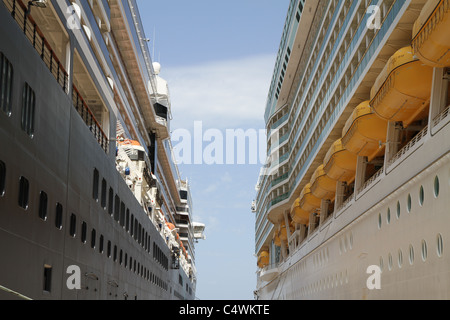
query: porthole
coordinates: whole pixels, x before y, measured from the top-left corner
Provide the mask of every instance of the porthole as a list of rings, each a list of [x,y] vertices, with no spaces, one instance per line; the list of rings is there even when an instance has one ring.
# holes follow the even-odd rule
[[[437,253],[438,257],[442,257],[443,253],[443,239],[441,234],[438,234],[437,239]]]
[[[378,228],[381,229],[382,225],[382,217],[381,213],[379,213],[378,220]]]
[[[397,202],[397,213],[396,211],[397,215],[397,219],[401,218],[400,217],[401,211],[401,207],[400,202]]]
[[[412,204],[412,199],[410,194],[408,195],[407,204],[407,210],[409,214],[411,212]]]
[[[391,216],[390,208],[388,208],[387,213],[387,218],[386,216],[387,222],[387,224],[390,224]]]
[[[427,244],[425,240],[422,240],[422,260],[425,261],[426,261],[427,257]]]
[[[393,266],[393,259],[391,253],[389,253],[388,258],[388,267],[389,271],[392,270]]]
[[[401,248],[398,252],[398,264],[399,268],[401,268],[403,264],[403,254]]]
[[[409,251],[409,259],[410,265],[413,265],[415,256],[414,253],[414,247],[411,245],[410,244]]]
[[[424,200],[424,190],[423,186],[420,187],[419,198],[419,202],[420,206],[423,206]]]
[[[436,176],[434,182],[434,196],[437,198],[439,195],[439,180],[438,176]]]
[[[380,257],[379,265],[381,270],[383,271],[384,267],[384,261],[382,257]]]

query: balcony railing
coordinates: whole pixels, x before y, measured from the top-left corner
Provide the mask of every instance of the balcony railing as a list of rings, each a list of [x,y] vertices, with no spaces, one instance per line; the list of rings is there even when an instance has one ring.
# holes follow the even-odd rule
[[[41,58],[64,92],[68,93],[69,82],[68,78],[68,74],[42,32],[31,15],[27,14],[28,10],[27,6],[20,0],[3,0],[3,2],[10,13]],[[104,151],[108,152],[109,141],[106,135],[92,113],[75,86],[73,86],[73,93],[72,95],[73,105],[89,128]]]
[[[3,2],[13,18],[17,23],[25,35],[28,39],[52,74],[65,92],[68,93],[68,74],[54,52],[40,29],[31,15],[27,14],[27,6],[20,0],[3,0]]]
[[[109,142],[106,134],[102,130],[100,125],[85,102],[84,100],[75,86],[73,86],[73,93],[72,95],[73,105],[85,123],[87,125],[101,147],[106,153],[108,152]]]

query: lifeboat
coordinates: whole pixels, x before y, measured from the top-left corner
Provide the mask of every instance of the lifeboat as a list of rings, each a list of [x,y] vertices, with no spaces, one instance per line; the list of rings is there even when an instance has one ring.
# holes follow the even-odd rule
[[[118,143],[119,145],[128,146],[141,146],[141,145],[138,141],[127,139],[122,139],[124,140],[119,140]]]
[[[311,191],[314,196],[320,199],[330,200],[334,198],[336,190],[336,180],[332,179],[328,176],[324,170],[324,165],[322,164],[317,168],[312,177],[310,182],[311,186]]]
[[[287,241],[287,229],[285,224],[282,224],[280,227],[279,233],[279,237],[281,241]],[[292,235],[293,230],[294,232],[292,225],[289,225],[290,231]]]
[[[259,268],[263,268],[269,265],[269,261],[270,257],[269,252],[265,251],[262,251],[258,257],[258,261],[257,263]]]
[[[167,222],[166,221],[166,225],[171,231],[175,229],[175,225],[171,223]]]
[[[324,170],[327,175],[332,179],[338,181],[347,182],[347,184],[352,183],[355,178],[357,161],[357,156],[353,153],[348,150],[343,146],[342,139],[339,139],[333,143],[326,155],[324,159]]]
[[[308,225],[309,221],[309,212],[305,211],[300,208],[300,198],[297,198],[294,202],[294,203],[291,207],[290,215],[294,223],[302,224],[304,225]]]
[[[414,57],[413,55],[412,48],[409,46],[399,50],[391,57],[383,70],[380,74],[371,90],[371,100],[370,104],[378,116],[388,121],[395,121],[402,122],[405,128],[414,121],[421,119],[428,114],[429,101],[431,92],[433,69]]]
[[[300,195],[300,208],[305,211],[307,212],[311,212],[321,207],[321,199],[318,198],[312,194],[311,189],[311,185],[309,182],[303,189]]]
[[[273,238],[275,246],[280,247],[281,247],[281,240],[278,232],[275,232],[274,236],[274,240]]]
[[[450,9],[450,0],[427,0],[420,14],[413,27],[413,35],[412,47],[415,55],[426,65],[439,68],[450,67]]]
[[[369,101],[365,101],[356,107],[344,126],[342,142],[345,149],[359,156],[367,156],[370,162],[375,157],[383,153],[386,140],[388,122],[378,117],[370,106]]]

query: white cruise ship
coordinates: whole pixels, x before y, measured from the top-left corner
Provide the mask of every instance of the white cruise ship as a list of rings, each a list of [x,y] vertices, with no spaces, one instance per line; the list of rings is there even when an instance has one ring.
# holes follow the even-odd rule
[[[171,105],[167,82],[160,75],[160,64],[152,62],[137,5],[135,0],[103,0],[81,1],[45,0],[1,0],[0,8],[0,299],[71,300],[79,299],[94,300],[194,300],[196,296],[197,273],[195,265],[195,243],[204,236],[205,225],[192,221],[192,201],[188,182],[181,177],[173,158],[170,136]]]
[[[270,161],[258,180],[256,197],[253,208],[256,214],[255,235],[257,262],[257,287],[254,293],[256,299],[271,300],[450,299],[450,113],[450,0],[291,0],[267,102],[265,117],[268,135],[268,153]]]

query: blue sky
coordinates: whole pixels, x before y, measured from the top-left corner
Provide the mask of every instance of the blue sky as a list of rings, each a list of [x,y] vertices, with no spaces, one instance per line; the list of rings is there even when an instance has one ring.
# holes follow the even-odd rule
[[[150,40],[149,47],[153,60],[161,63],[161,77],[168,81],[171,95],[173,120],[171,124],[171,130],[187,129],[194,136],[194,121],[201,121],[203,132],[214,129],[225,134],[226,130],[264,130],[264,109],[289,2],[289,0],[238,0],[219,1],[215,0],[169,1],[137,0],[146,35]],[[250,209],[251,203],[255,196],[255,188],[261,165],[249,163],[243,165],[233,164],[214,165],[200,164],[179,164],[182,178],[187,178],[190,182],[194,206],[193,215],[195,220],[206,224],[207,239],[196,244],[196,265],[198,273],[197,298],[204,300],[251,300],[256,286],[256,259],[254,255],[254,230],[255,216]],[[210,142],[203,142],[202,148],[207,147]],[[172,144],[177,148],[179,141]]]

